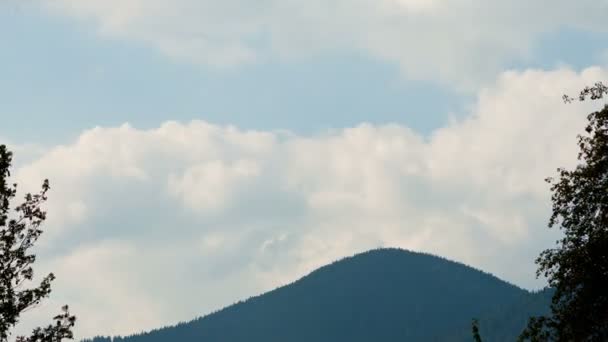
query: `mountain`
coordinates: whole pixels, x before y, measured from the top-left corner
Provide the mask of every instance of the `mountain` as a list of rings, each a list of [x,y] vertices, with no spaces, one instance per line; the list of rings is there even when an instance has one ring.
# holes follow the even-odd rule
[[[514,341],[530,316],[546,313],[550,302],[551,291],[531,293],[474,268],[436,256],[397,249],[378,249],[343,259],[321,268],[293,283],[228,307],[207,316],[174,326],[126,337],[114,337],[113,342],[207,341],[212,342],[327,342],[346,341],[350,342],[389,341],[472,341],[470,328],[472,318],[479,318],[482,336],[488,341]],[[97,337],[91,342],[107,342],[110,338]]]

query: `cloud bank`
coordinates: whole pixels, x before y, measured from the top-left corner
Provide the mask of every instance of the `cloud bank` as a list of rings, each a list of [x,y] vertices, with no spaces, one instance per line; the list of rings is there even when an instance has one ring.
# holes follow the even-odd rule
[[[287,283],[330,261],[375,247],[391,246],[429,252],[474,265],[522,286],[537,287],[543,283],[534,279],[534,256],[553,243],[556,234],[545,228],[549,210],[549,186],[542,181],[559,167],[575,165],[576,135],[584,126],[586,114],[600,103],[564,105],[560,99],[563,92],[574,93],[583,86],[608,77],[608,70],[595,67],[577,73],[571,70],[506,72],[491,86],[480,91],[466,118],[450,122],[427,138],[404,126],[365,124],[306,137],[287,132],[245,131],[233,126],[218,126],[202,121],[162,123],[157,129],[141,130],[126,124],[119,127],[99,127],[83,132],[75,142],[48,148],[44,154],[20,161],[14,176],[24,190],[34,190],[45,177],[51,180],[48,223],[40,247],[40,274],[53,270],[58,277],[51,301],[38,315],[49,315],[62,303],[69,303],[79,318],[77,336],[132,333],[192,318],[241,299]],[[410,11],[426,12],[438,10],[422,6]]]
[[[464,89],[476,88],[479,82],[491,80],[507,65],[527,60],[533,57],[532,45],[545,35],[558,33],[560,29],[571,29],[592,32],[606,32],[605,16],[608,11],[608,1],[581,0],[574,2],[565,0],[515,1],[411,0],[323,0],[301,1],[266,0],[253,2],[241,0],[212,1],[208,0],[54,0],[44,3],[52,12],[77,18],[104,37],[129,40],[157,49],[166,55],[177,60],[195,64],[224,67],[282,59],[295,60],[321,54],[355,52],[398,65],[408,78],[430,80],[457,86]]]

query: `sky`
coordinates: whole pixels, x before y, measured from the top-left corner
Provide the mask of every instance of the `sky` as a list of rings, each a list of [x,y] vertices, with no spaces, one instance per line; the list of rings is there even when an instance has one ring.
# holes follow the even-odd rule
[[[388,0],[223,0],[0,0],[0,141],[15,152],[13,177],[22,192],[36,191],[45,177],[51,183],[44,234],[37,245],[37,276],[53,271],[57,277],[50,300],[25,315],[18,332],[46,322],[66,302],[77,316],[76,337],[134,333],[190,319],[291,282],[324,264],[376,247],[397,247],[436,254],[482,269],[526,289],[541,289],[546,281],[536,278],[534,260],[541,250],[552,247],[560,233],[546,228],[550,211],[550,192],[544,178],[555,174],[555,168],[576,166],[576,135],[583,130],[586,114],[601,107],[602,103],[563,104],[561,97],[608,78],[608,1]]]

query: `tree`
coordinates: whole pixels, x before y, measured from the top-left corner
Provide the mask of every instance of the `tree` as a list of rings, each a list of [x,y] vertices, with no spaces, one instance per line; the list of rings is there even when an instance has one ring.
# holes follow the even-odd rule
[[[583,134],[578,136],[578,143],[580,150],[578,157],[579,163],[574,170],[558,169],[559,179],[547,178],[546,181],[551,184],[552,198],[552,214],[549,221],[549,227],[558,226],[564,233],[564,237],[557,241],[557,247],[543,251],[535,262],[539,265],[537,276],[544,275],[555,290],[551,305],[552,317],[539,317],[531,318],[527,327],[520,337],[520,341],[608,341],[608,104],[603,109],[587,115],[588,123]],[[608,95],[608,87],[601,83],[597,83],[592,87],[586,87],[577,98],[582,101],[589,97],[593,100],[601,99],[604,95]],[[570,103],[573,99],[565,95],[564,100]]]
[[[11,202],[17,194],[17,185],[8,183],[12,158],[12,153],[8,151],[5,145],[0,145],[0,342],[6,342],[11,334],[11,329],[17,324],[22,313],[40,303],[42,299],[48,297],[51,291],[51,282],[56,278],[52,273],[46,276],[37,287],[23,289],[24,284],[31,281],[34,274],[32,266],[36,259],[35,255],[28,252],[43,232],[40,228],[46,217],[46,212],[41,209],[41,205],[47,200],[46,194],[50,188],[48,180],[44,180],[41,191],[36,194],[26,194],[24,202],[17,206],[11,212]],[[54,323],[42,328],[35,328],[29,337],[20,336],[16,338],[16,342],[58,342],[64,339],[72,339],[73,335],[71,330],[75,323],[75,317],[69,314],[68,306],[63,306],[61,314],[54,317]]]
[[[482,341],[479,330],[479,323],[477,319],[473,319],[472,324],[472,332],[473,338],[475,342],[482,342]]]

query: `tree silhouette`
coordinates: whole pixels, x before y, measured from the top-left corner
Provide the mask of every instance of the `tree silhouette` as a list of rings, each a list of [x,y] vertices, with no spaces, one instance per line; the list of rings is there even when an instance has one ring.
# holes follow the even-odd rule
[[[579,165],[572,171],[561,168],[557,170],[559,174],[559,179],[547,178],[546,181],[551,184],[552,198],[552,214],[549,221],[549,228],[557,225],[564,231],[564,237],[557,241],[558,247],[543,251],[536,261],[539,266],[537,276],[544,275],[555,290],[551,307],[552,315],[548,317],[535,317],[530,319],[528,326],[520,337],[520,341],[608,341],[608,104],[603,109],[589,114],[585,134],[577,136],[580,150],[578,157]],[[601,83],[597,83],[592,87],[583,88],[578,98],[582,102],[588,97],[594,100],[601,99],[604,95],[608,95],[608,87]],[[573,99],[565,95],[564,100],[570,103]]]
[[[24,284],[31,281],[34,273],[32,266],[36,259],[35,255],[28,252],[42,233],[40,227],[46,217],[46,212],[41,209],[41,205],[47,200],[46,194],[50,188],[48,180],[44,180],[41,191],[36,194],[26,194],[24,201],[11,212],[11,201],[15,198],[17,191],[17,184],[9,185],[8,181],[12,159],[12,152],[8,151],[5,145],[0,145],[0,342],[7,342],[13,327],[17,324],[22,313],[40,303],[42,299],[48,297],[51,291],[51,283],[55,277],[52,273],[46,276],[37,287],[23,289]],[[64,339],[72,339],[73,335],[71,330],[75,323],[75,316],[69,315],[68,306],[63,306],[61,314],[54,317],[54,323],[42,328],[35,328],[29,337],[20,336],[16,338],[15,342],[58,342]]]
[[[479,322],[477,319],[473,319],[472,324],[472,330],[473,338],[475,342],[482,342],[482,341],[479,330]]]

